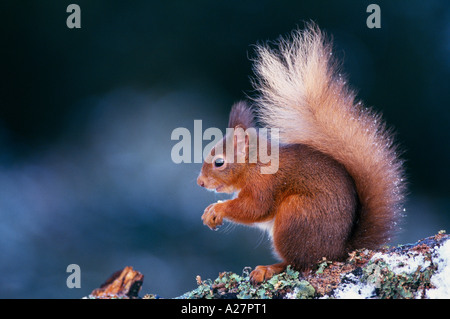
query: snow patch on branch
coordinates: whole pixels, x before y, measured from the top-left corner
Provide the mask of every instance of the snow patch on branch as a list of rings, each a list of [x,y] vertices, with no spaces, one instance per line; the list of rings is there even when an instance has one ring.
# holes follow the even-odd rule
[[[427,291],[427,297],[433,299],[450,299],[450,240],[447,240],[443,245],[435,249],[435,252],[432,257],[434,265],[437,265],[437,271],[431,279],[431,283],[435,288],[431,289]]]

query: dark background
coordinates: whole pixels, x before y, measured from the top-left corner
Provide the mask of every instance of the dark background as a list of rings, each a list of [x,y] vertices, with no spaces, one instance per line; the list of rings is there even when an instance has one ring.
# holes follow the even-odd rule
[[[0,298],[79,298],[87,295],[115,271],[129,264],[146,276],[142,293],[155,293],[165,297],[175,297],[195,287],[195,275],[214,279],[220,271],[241,272],[243,267],[273,262],[268,239],[258,230],[228,224],[215,233],[202,225],[200,217],[208,204],[223,197],[201,190],[195,182],[201,164],[174,164],[169,156],[172,147],[171,132],[178,127],[192,129],[194,119],[203,119],[203,127],[225,128],[229,109],[232,103],[253,92],[248,78],[252,75],[253,44],[285,35],[305,21],[312,20],[334,38],[335,52],[343,61],[343,67],[360,98],[383,114],[388,123],[397,129],[398,140],[404,149],[410,189],[403,229],[391,244],[411,242],[450,227],[449,164],[450,157],[449,138],[450,5],[447,0],[423,1],[375,1],[381,8],[381,30],[366,27],[367,6],[374,1],[241,1],[43,1],[3,1],[0,5],[1,36],[0,137]],[[71,2],[81,6],[81,29],[68,29],[66,8]],[[81,267],[81,289],[68,289],[66,267],[73,262]]]

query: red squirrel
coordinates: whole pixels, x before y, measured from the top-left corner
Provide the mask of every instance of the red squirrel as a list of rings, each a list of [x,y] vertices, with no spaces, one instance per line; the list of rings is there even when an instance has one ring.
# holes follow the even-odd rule
[[[259,226],[268,231],[273,243],[273,249],[282,261],[273,265],[258,266],[249,274],[252,283],[259,283],[282,271],[289,265],[298,270],[305,271],[324,257],[330,260],[344,260],[352,250],[363,248],[374,249],[386,243],[397,229],[397,220],[401,213],[405,192],[405,183],[403,163],[398,154],[398,147],[394,144],[392,131],[387,128],[380,115],[356,101],[355,93],[347,86],[339,71],[331,49],[331,43],[317,26],[310,24],[304,31],[296,30],[288,38],[280,38],[275,49],[265,45],[256,46],[257,57],[254,62],[255,79],[254,84],[257,94],[251,106],[245,102],[239,102],[232,107],[228,127],[248,129],[255,126],[256,121],[263,127],[279,129],[279,168],[274,174],[262,174],[260,168],[267,165],[259,161],[252,163],[248,161],[249,138],[245,137],[242,143],[237,142],[237,135],[230,139],[226,137],[214,147],[202,167],[197,183],[201,186],[217,192],[234,193],[236,198],[208,205],[202,217],[203,223],[213,229],[222,224],[224,219],[237,223]],[[246,161],[242,163],[227,157],[223,151],[217,151],[228,143],[233,143],[234,154],[245,154]],[[258,142],[271,143],[270,139],[264,140],[258,135]]]

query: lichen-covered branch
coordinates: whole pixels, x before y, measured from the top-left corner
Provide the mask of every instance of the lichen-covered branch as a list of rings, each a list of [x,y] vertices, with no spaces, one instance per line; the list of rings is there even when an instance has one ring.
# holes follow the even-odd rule
[[[197,288],[181,295],[176,299],[294,299],[317,298],[380,298],[384,299],[403,298],[450,298],[450,236],[441,231],[437,235],[423,239],[414,244],[402,245],[395,247],[387,247],[374,251],[364,249],[352,252],[347,260],[343,262],[330,261],[325,259],[321,260],[309,271],[301,273],[289,267],[284,272],[274,276],[269,280],[257,285],[250,284],[249,276],[251,269],[246,267],[241,275],[230,272],[223,272],[214,280],[209,279],[203,280],[197,275]],[[158,298],[156,294],[146,294],[143,298],[147,299]],[[113,285],[119,276],[108,283]],[[119,296],[130,296],[119,292]],[[90,297],[96,297],[94,294],[97,288]]]
[[[438,235],[421,240],[414,244],[382,249],[376,251],[364,250],[358,250],[351,253],[345,262],[336,262],[323,259],[312,270],[305,273],[300,273],[289,268],[284,272],[259,285],[253,286],[249,281],[249,275],[250,269],[245,268],[242,275],[226,272],[220,274],[216,280],[202,280],[198,278],[198,288],[184,294],[178,298],[286,298],[290,299],[301,298],[444,298],[450,298],[450,240],[450,236],[441,231]]]

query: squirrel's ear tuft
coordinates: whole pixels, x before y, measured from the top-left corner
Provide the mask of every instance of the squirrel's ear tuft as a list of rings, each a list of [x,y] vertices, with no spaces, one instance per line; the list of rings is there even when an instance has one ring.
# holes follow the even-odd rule
[[[254,115],[252,110],[250,106],[244,101],[240,101],[235,103],[230,111],[228,127],[230,128],[234,128],[238,126],[242,127],[245,129],[255,126],[254,121]]]

